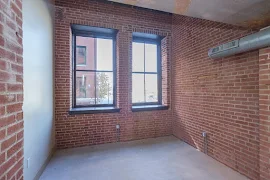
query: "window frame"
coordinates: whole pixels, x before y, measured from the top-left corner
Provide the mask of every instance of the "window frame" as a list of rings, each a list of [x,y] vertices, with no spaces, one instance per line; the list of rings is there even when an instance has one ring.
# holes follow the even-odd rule
[[[145,75],[148,74],[156,74],[157,76],[158,98],[158,101],[156,102],[151,102],[137,103],[133,103],[133,99],[132,102],[132,106],[145,106],[150,105],[148,106],[155,105],[162,105],[162,64],[161,60],[162,60],[161,46],[161,42],[162,38],[160,37],[154,39],[150,38],[140,37],[133,36],[132,45],[135,41],[135,43],[144,43],[144,71],[142,72],[133,72],[133,67],[131,73],[133,78],[133,74],[143,74],[144,76],[144,86],[145,84]],[[145,44],[152,44],[157,45],[157,71],[156,73],[150,72],[146,72],[145,69]],[[133,57],[132,59],[132,64],[133,62]],[[132,49],[133,51],[133,48]],[[132,84],[133,86],[133,83]],[[133,97],[133,94],[132,95]]]
[[[116,93],[117,87],[117,76],[116,53],[116,37],[117,31],[112,29],[101,28],[91,27],[86,27],[92,29],[90,30],[79,30],[75,28],[75,27],[79,26],[77,25],[73,27],[72,28],[72,108],[86,108],[107,107],[115,107],[116,105],[116,99],[117,91]],[[77,73],[76,66],[77,68],[76,59],[76,46],[77,48],[76,38],[77,36],[82,37],[86,37],[105,39],[111,39],[113,43],[113,50],[112,48],[113,54],[113,67],[112,71],[96,70],[80,70],[78,71],[91,72],[96,72],[94,73],[103,72],[109,72],[113,74],[113,103],[111,104],[101,104],[77,105],[76,102],[76,71]],[[104,29],[110,31],[114,31],[111,33],[105,33],[96,31],[96,29]],[[95,50],[94,57],[96,60],[96,50],[97,52],[96,43],[96,39],[95,40]],[[96,81],[95,84],[96,86]],[[96,95],[96,90],[95,93]]]

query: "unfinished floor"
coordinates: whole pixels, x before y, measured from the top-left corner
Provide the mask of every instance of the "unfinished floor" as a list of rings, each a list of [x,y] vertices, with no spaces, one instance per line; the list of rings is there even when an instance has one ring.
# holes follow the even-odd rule
[[[246,180],[247,178],[197,150],[187,144],[172,136],[121,143],[110,144],[72,149],[62,150],[57,151],[42,175],[40,179],[43,180],[200,180]]]

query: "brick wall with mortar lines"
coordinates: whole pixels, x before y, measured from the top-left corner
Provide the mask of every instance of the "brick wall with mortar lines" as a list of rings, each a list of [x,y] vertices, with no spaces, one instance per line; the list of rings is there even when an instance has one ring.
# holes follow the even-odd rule
[[[0,179],[23,179],[23,115],[22,111],[23,95],[23,60],[22,55],[23,51],[22,44],[22,0],[0,0]]]
[[[259,55],[259,90],[260,88],[259,94],[260,116],[260,170],[260,180],[269,180],[270,178],[270,48],[267,48],[260,50]]]
[[[173,134],[195,147],[203,151],[203,144],[202,131],[208,132],[208,155],[245,175],[254,180],[259,178],[259,163],[258,159],[259,153],[259,70],[258,51],[250,52],[227,58],[213,60],[209,58],[207,53],[210,48],[215,46],[241,37],[250,33],[251,31],[224,24],[192,18],[175,15],[173,15],[172,44],[173,51],[172,58],[173,75],[172,78],[172,97],[174,97],[173,106]]]
[[[74,1],[72,0],[56,0],[56,17],[55,21],[56,42],[55,85],[55,93],[56,107],[55,111],[56,119],[56,140],[58,148],[67,148],[90,145],[114,142],[116,141],[116,124],[120,124],[121,128],[120,133],[120,141],[124,141],[163,136],[172,134],[171,119],[171,110],[140,112],[131,112],[132,82],[131,74],[132,40],[132,32],[141,32],[161,35],[167,38],[161,43],[167,45],[162,48],[163,66],[163,96],[164,104],[170,105],[170,57],[171,29],[171,15],[154,11],[135,8],[109,3],[95,1],[81,0]],[[71,105],[71,37],[70,24],[78,24],[109,28],[118,29],[117,40],[117,106],[121,108],[121,112],[117,113],[74,115],[67,115]]]

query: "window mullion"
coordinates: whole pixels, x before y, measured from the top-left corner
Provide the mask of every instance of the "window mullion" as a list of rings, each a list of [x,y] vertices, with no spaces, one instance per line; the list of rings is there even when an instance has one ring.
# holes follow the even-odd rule
[[[76,37],[78,36],[74,35],[73,36],[73,42],[74,40],[73,44],[74,42],[73,47],[73,52],[74,50],[73,55],[73,60],[74,58],[73,65],[73,87],[74,85],[73,90],[73,92],[74,96],[72,102],[73,100],[73,106],[76,106],[77,103],[75,102],[77,101],[76,98],[76,80],[77,82],[76,75],[76,53],[77,55],[76,50],[77,50],[76,47],[77,43],[76,45]]]
[[[158,101],[161,105],[162,103],[162,59],[161,54],[162,56],[161,51],[161,44],[158,44],[157,47],[157,58],[158,72],[157,76],[158,82]]]
[[[97,59],[96,55],[97,57],[97,49],[96,38],[94,38],[94,63],[95,71],[97,66],[96,64],[98,63],[96,63]],[[95,83],[94,81],[95,85],[95,105],[98,103],[96,102],[97,96],[96,97],[97,93],[97,84],[96,80],[97,76],[96,77],[97,73],[96,71],[94,76],[95,80]]]
[[[105,71],[101,70],[77,70],[75,71],[86,72],[98,72],[111,73],[115,71],[109,71],[103,70]]]
[[[146,92],[145,79],[145,74],[146,76],[145,72],[146,68],[145,67],[146,63],[145,60],[146,62],[145,57],[146,57],[145,54],[145,42],[144,45],[144,103],[146,103]]]

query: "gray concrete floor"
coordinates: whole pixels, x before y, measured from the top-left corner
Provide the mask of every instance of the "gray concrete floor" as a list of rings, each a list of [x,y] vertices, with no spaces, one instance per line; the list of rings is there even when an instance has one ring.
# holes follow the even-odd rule
[[[135,141],[131,142],[117,143],[95,146],[71,149],[57,151],[45,170],[40,179],[41,180],[247,180],[247,178],[211,158],[176,138],[171,136],[159,138]]]

